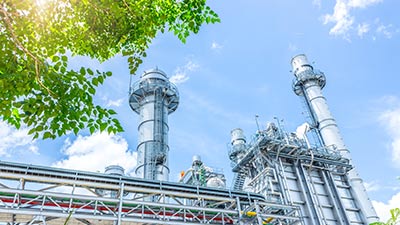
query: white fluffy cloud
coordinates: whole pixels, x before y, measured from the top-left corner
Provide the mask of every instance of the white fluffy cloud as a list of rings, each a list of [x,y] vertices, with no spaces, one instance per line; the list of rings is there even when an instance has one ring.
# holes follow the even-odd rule
[[[357,33],[359,37],[363,37],[369,30],[370,25],[366,23],[361,23],[363,24],[358,24],[357,29]]]
[[[187,73],[175,73],[170,79],[171,82],[177,84],[183,83],[187,81],[188,79],[189,81],[189,77],[185,74]]]
[[[351,13],[352,10],[357,9],[367,8],[367,7],[381,2],[384,0],[336,0],[336,5],[335,3],[333,14],[328,14],[324,16],[324,24],[332,23],[334,24],[329,33],[335,36],[340,36],[348,39],[349,32],[354,29],[353,25],[355,20],[355,18]],[[362,34],[368,31],[367,28],[369,24],[363,23],[357,30],[358,35]]]
[[[114,100],[108,99],[106,106],[107,107],[115,106],[116,107],[120,107],[124,99],[122,98],[120,99]]]
[[[400,208],[400,193],[396,193],[387,203],[376,201],[372,201],[372,203],[377,213],[380,218],[380,221],[387,221],[390,217],[390,210],[394,208]]]
[[[16,129],[6,123],[2,121],[0,121],[0,156],[8,155],[14,150],[22,148],[30,151],[34,153],[38,153],[38,148],[36,145],[34,140],[32,140],[32,135],[28,135],[29,128],[24,128]]]
[[[122,166],[127,174],[133,175],[133,170],[136,165],[137,161],[136,153],[129,151],[127,141],[123,138],[117,135],[110,135],[106,133],[96,133],[90,136],[78,136],[77,139],[72,142],[68,138],[65,142],[62,150],[66,157],[67,158],[53,164],[53,166],[64,168],[91,171],[97,172],[95,171],[103,172],[105,167],[111,165],[118,165]]]
[[[199,67],[199,65],[189,60],[184,66],[178,67],[176,68],[173,76],[171,76],[169,80],[173,83],[178,84],[180,84],[186,82],[190,78],[188,73],[196,71]]]
[[[354,19],[350,14],[350,8],[348,4],[344,1],[342,0],[338,0],[335,5],[333,14],[331,14],[325,15],[324,22],[324,24],[331,23],[335,23],[335,25],[331,28],[329,33],[336,36],[345,36],[350,29],[354,21]]]
[[[103,95],[102,94],[101,99],[104,103],[106,107],[120,107],[122,105],[123,101],[127,100],[123,97],[118,99],[112,99],[107,95]]]
[[[379,119],[382,124],[386,129],[387,132],[391,139],[391,150],[393,165],[400,168],[400,163],[399,165],[400,157],[400,99],[395,96],[386,96],[379,100],[384,103],[386,108],[380,115]],[[378,215],[382,221],[387,221],[390,216],[390,209],[396,208],[400,208],[400,192],[392,196],[392,197],[387,203],[378,201],[372,201]],[[373,190],[377,189],[381,191],[385,189],[389,189],[393,191],[398,191],[400,186],[387,187],[383,187],[376,183],[377,182],[372,182],[369,188]]]
[[[213,41],[211,45],[211,49],[214,50],[219,50],[223,48],[223,46],[215,41]]]
[[[391,24],[388,25],[380,24],[377,28],[376,30],[377,34],[381,34],[382,35],[388,39],[392,38],[394,33],[400,32],[398,30],[394,30],[393,25]]]
[[[364,182],[364,185],[368,193],[369,192],[378,191],[382,189],[381,185],[377,182],[373,181],[371,182]]]
[[[353,7],[354,8],[365,8],[371,5],[382,2],[384,0],[351,0],[349,1],[348,2],[349,6]]]
[[[394,163],[394,165],[400,168],[400,164],[398,163],[400,160],[400,128],[399,130],[400,124],[400,104],[395,106],[381,113],[380,118],[380,119],[382,123],[385,127],[387,129],[388,133],[392,140],[391,147],[392,155],[392,159]],[[396,99],[393,99],[389,101],[396,101]]]

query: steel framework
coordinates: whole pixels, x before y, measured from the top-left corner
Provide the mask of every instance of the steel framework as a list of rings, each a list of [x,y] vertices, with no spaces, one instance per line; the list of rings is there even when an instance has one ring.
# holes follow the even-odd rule
[[[260,224],[274,223],[281,224],[292,224],[300,220],[295,214],[299,209],[295,206],[290,206],[268,201],[260,194],[188,185],[170,182],[147,180],[136,178],[46,167],[0,161],[0,221],[10,224],[63,224],[64,219],[57,219],[72,217],[77,224],[164,224],[177,225],[190,224],[194,225],[207,224]],[[99,195],[106,192],[115,194],[113,195]]]
[[[352,158],[350,152],[344,142],[337,124],[328,107],[327,101],[322,92],[322,90],[326,83],[325,75],[321,72],[313,68],[304,54],[300,54],[292,58],[291,62],[294,76],[295,76],[293,87],[294,92],[301,97],[306,104],[306,107],[311,119],[311,126],[314,127],[322,145],[325,146],[335,146],[335,151],[348,160],[351,165]],[[347,172],[347,179],[351,187],[354,197],[358,204],[358,206],[364,216],[364,222],[368,224],[379,221],[379,219],[369,198],[362,179],[355,168],[354,168]]]
[[[355,200],[346,173],[353,168],[347,159],[342,157],[334,148],[314,147],[309,148],[305,142],[294,135],[286,133],[280,128],[271,123],[266,130],[259,131],[248,146],[244,155],[233,163],[233,171],[238,175],[234,184],[240,182],[239,179],[245,178],[243,189],[264,195],[268,201],[274,202],[290,206],[299,206],[301,211],[298,215],[306,225],[323,224],[365,224],[365,218]],[[230,154],[236,155],[231,149]]]
[[[276,123],[269,123],[265,130],[258,131],[252,141],[248,145],[242,131],[239,127],[231,132],[231,148],[229,154],[232,164],[234,175],[233,189],[250,191],[264,195],[270,201],[288,205],[295,205],[300,207],[300,212],[297,216],[301,217],[306,225],[334,225],[338,224],[345,225],[368,224],[379,220],[368,197],[362,180],[352,165],[350,153],[344,143],[336,123],[328,107],[327,102],[321,91],[326,83],[325,75],[321,72],[315,71],[308,61],[305,55],[301,54],[294,57],[291,61],[295,78],[293,85],[294,92],[301,97],[306,106],[310,121],[301,134],[287,133],[278,119]],[[308,136],[315,137],[314,141],[310,141]]]

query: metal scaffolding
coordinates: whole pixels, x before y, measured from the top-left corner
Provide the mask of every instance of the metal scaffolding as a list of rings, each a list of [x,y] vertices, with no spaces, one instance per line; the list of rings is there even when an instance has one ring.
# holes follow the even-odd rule
[[[379,220],[367,195],[361,179],[352,164],[349,151],[344,144],[336,123],[329,110],[326,100],[322,94],[322,89],[325,85],[326,81],[324,74],[318,71],[314,71],[312,66],[308,62],[305,55],[297,55],[291,61],[295,78],[293,85],[293,89],[296,94],[301,96],[306,106],[311,125],[307,123],[301,134],[295,133],[287,133],[279,120],[274,123],[269,123],[265,129],[257,131],[253,139],[248,144],[241,128],[234,129],[231,133],[231,147],[228,154],[232,164],[232,170],[235,174],[233,184],[233,189],[250,191],[264,195],[267,200],[289,206],[297,206],[301,209],[296,215],[307,225],[346,225],[367,224]],[[308,136],[314,137],[314,141],[310,141]],[[307,134],[309,130],[313,132]]]
[[[293,87],[296,94],[302,96],[311,119],[311,125],[306,127],[302,135],[286,132],[278,119],[275,123],[269,123],[264,130],[259,130],[248,144],[241,128],[234,129],[231,133],[231,145],[229,156],[234,174],[233,190],[224,189],[225,183],[223,174],[205,167],[199,157],[195,157],[191,168],[182,176],[181,181],[189,184],[168,182],[168,115],[177,109],[179,102],[178,90],[168,79],[165,73],[157,69],[145,72],[139,81],[133,85],[130,94],[130,106],[136,113],[140,114],[137,175],[142,178],[125,177],[123,168],[116,166],[107,167],[106,174],[78,171],[0,161],[0,225],[63,224],[65,220],[72,218],[70,225],[80,224],[117,225],[199,225],[203,224],[216,225],[346,225],[368,224],[378,219],[367,195],[361,179],[352,165],[350,154],[343,142],[336,124],[329,110],[321,91],[327,81],[322,73],[314,71],[303,54],[292,58],[293,71],[296,77]],[[310,128],[314,133],[315,141],[311,143],[305,133]]]
[[[295,77],[293,85],[293,89],[295,93],[303,98],[307,106],[307,110],[311,116],[312,122],[312,126],[316,128],[317,133],[320,138],[322,145],[326,147],[333,146],[335,147],[335,152],[339,153],[344,158],[348,159],[350,164],[352,164],[352,158],[350,152],[344,142],[337,124],[328,107],[327,101],[322,92],[326,82],[325,76],[322,72],[315,70],[308,61],[307,57],[303,53],[292,58],[291,62],[293,71]],[[379,219],[369,198],[365,187],[362,180],[357,171],[356,168],[353,168],[347,172],[346,176],[350,186],[357,206],[361,211],[363,216],[362,221],[368,224],[379,221]]]
[[[347,159],[343,158],[336,152],[334,148],[318,147],[313,147],[309,148],[304,140],[297,138],[296,135],[284,133],[282,129],[271,122],[266,130],[258,131],[255,137],[247,146],[245,154],[233,164],[233,173],[246,175],[243,189],[264,195],[268,201],[274,202],[290,206],[297,206],[301,209],[296,215],[306,224],[365,224],[363,215],[357,206],[350,188],[346,174],[352,167]]]
[[[300,219],[292,215],[299,209],[295,206],[289,206],[268,201],[260,194],[197,186],[192,186],[178,183],[147,180],[130,177],[62,169],[0,161],[0,220],[15,224],[34,224],[38,222],[42,224],[64,224],[56,218],[66,218],[70,216],[81,224],[169,224],[177,225],[190,224],[194,225],[207,224],[221,225],[236,224],[266,224],[266,221],[277,221],[281,224],[291,224]],[[100,193],[114,192],[114,195],[100,195]]]

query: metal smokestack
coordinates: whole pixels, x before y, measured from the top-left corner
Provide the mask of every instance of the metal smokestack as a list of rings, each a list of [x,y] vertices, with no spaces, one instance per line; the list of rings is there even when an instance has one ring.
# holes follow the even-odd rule
[[[231,131],[231,149],[229,152],[229,157],[232,161],[236,163],[241,159],[242,159],[245,154],[246,150],[246,138],[241,128],[236,128]]]
[[[166,181],[169,177],[168,156],[169,147],[168,144],[168,115],[177,109],[179,102],[179,94],[176,86],[169,81],[166,74],[162,71],[158,69],[147,71],[142,75],[140,80],[133,85],[129,101],[131,108],[140,115],[140,119],[138,127],[139,136],[138,139],[138,164],[136,170],[136,175],[141,178]]]
[[[292,58],[291,63],[293,72],[295,76],[293,87],[294,92],[299,96],[303,96],[307,104],[307,107],[312,117],[313,125],[317,127],[323,143],[326,147],[335,147],[343,157],[349,159],[351,165],[352,165],[350,152],[345,145],[342,137],[339,131],[337,124],[328,107],[327,102],[322,93],[322,89],[325,85],[326,81],[324,74],[320,72],[314,71],[313,67],[309,64],[307,58],[303,53]],[[377,222],[379,219],[369,199],[362,180],[359,176],[355,168],[354,168],[348,172],[348,177],[353,191],[359,203],[360,207],[368,222],[368,223]]]

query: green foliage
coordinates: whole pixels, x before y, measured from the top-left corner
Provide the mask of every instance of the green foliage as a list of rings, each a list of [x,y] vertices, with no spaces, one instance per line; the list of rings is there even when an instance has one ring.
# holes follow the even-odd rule
[[[391,217],[386,223],[382,222],[376,222],[369,224],[372,225],[396,225],[400,224],[400,208],[394,208],[396,209],[392,209],[390,210],[391,216]]]
[[[63,225],[67,225],[69,222],[71,218],[73,213],[75,212],[71,210],[68,215],[68,216],[65,221]]]
[[[78,133],[82,129],[88,129],[92,133],[98,130],[115,133],[123,130],[118,120],[114,118],[115,111],[107,109],[93,103],[96,87],[102,84],[112,73],[83,68],[76,72],[68,68],[68,55],[82,55],[104,61],[119,53],[127,57],[131,74],[134,74],[146,55],[146,50],[157,32],[172,31],[184,44],[189,34],[198,32],[202,24],[219,22],[218,15],[208,7],[205,0],[123,0],[119,1],[107,0],[10,0],[0,3],[0,106],[0,117],[17,128],[24,124],[28,125],[35,138],[55,138],[70,132]]]

